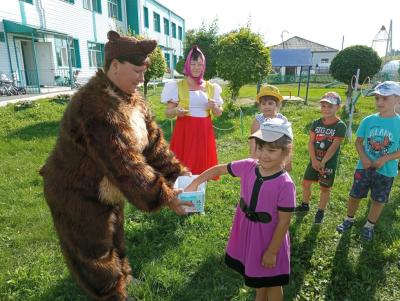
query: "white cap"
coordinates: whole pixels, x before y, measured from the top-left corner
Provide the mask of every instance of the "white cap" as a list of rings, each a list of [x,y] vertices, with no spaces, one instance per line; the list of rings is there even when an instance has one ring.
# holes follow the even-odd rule
[[[264,141],[268,142],[272,142],[277,140],[286,134],[292,141],[293,139],[293,134],[291,126],[291,123],[280,118],[271,118],[262,123],[259,130],[252,134],[249,138],[258,138]]]
[[[400,87],[399,83],[392,81],[386,81],[377,85],[374,90],[371,94],[376,94],[380,95],[385,96],[395,95],[400,96]]]

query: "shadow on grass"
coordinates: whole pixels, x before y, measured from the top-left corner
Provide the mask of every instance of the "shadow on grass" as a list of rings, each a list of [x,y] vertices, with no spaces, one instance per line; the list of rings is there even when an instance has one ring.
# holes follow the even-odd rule
[[[53,136],[57,136],[59,127],[59,121],[47,121],[45,122],[39,122],[29,126],[21,128],[17,130],[11,132],[6,136],[11,139],[19,139],[28,140],[44,138]]]
[[[378,222],[375,228],[375,236],[372,242],[363,241],[360,237],[361,230],[364,225],[368,215],[369,206],[364,215],[364,218],[360,218],[354,227],[349,232],[343,234],[337,247],[334,259],[332,265],[333,267],[331,275],[330,283],[327,288],[325,295],[326,300],[338,300],[345,295],[348,300],[360,301],[381,300],[382,296],[376,296],[377,288],[385,285],[386,277],[385,266],[389,265],[388,258],[383,254],[390,249],[393,242],[399,239],[400,235],[399,231],[394,232],[393,224],[398,218],[396,215],[396,208],[398,208],[400,201],[400,194],[394,200],[386,205]],[[356,232],[352,237],[357,239],[356,245],[361,251],[356,264],[353,269],[348,258],[350,245],[350,238],[351,232]],[[393,259],[393,264],[396,264],[396,259]]]
[[[300,291],[304,283],[305,276],[308,272],[312,265],[310,262],[313,255],[316,244],[319,231],[321,226],[319,225],[312,224],[311,228],[309,232],[302,243],[300,243],[296,240],[292,239],[291,265],[292,267],[291,280],[289,284],[285,289],[285,300],[294,300],[294,299]],[[301,224],[304,218],[305,214],[296,214],[296,220],[294,224],[291,237],[296,238],[297,229]]]
[[[81,290],[77,286],[75,282],[70,275],[69,277],[64,278],[51,286],[51,288],[46,291],[45,294],[42,295],[37,299],[34,300],[41,301],[73,301],[71,300],[78,301],[90,301]]]
[[[213,300],[231,300],[239,294],[239,289],[245,286],[241,275],[227,267],[224,262],[224,256],[212,256],[207,258],[193,274],[191,274],[183,286],[171,296],[170,301],[183,301],[190,300],[194,301]],[[245,287],[245,290],[250,292],[249,295],[251,295],[253,289]]]

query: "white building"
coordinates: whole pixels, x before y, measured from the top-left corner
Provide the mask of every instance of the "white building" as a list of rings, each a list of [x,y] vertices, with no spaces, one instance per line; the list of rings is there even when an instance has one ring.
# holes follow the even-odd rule
[[[106,34],[111,29],[124,32],[131,31],[157,40],[165,55],[169,69],[174,69],[176,63],[183,54],[183,42],[185,30],[185,20],[155,0],[8,0],[2,2],[0,8],[0,72],[17,81],[20,85],[27,86],[31,92],[42,92],[49,87],[60,86],[70,86],[76,70],[80,71],[79,78],[90,78],[98,68],[103,66],[104,52],[104,45],[107,41]]]
[[[328,73],[331,62],[338,52],[338,50],[318,43],[313,42],[303,38],[295,36],[277,45],[271,46],[271,48],[296,49],[310,49],[312,54],[312,64],[313,72],[318,73]],[[291,69],[286,67],[286,74],[299,74],[300,70],[300,67],[294,67]]]

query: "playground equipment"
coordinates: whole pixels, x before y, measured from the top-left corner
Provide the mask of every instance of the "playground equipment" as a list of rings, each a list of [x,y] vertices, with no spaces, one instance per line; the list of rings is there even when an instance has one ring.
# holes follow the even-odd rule
[[[353,117],[356,104],[360,97],[361,96],[365,97],[366,96],[367,96],[374,90],[371,84],[371,80],[370,77],[365,78],[365,79],[361,85],[359,85],[359,81],[360,69],[357,69],[357,71],[355,75],[353,75],[351,82],[351,86],[353,91],[356,91],[356,94],[351,99],[351,100],[349,104],[349,119],[346,136],[349,142],[352,138],[352,129]]]
[[[387,31],[385,26],[383,24],[379,31],[375,36],[372,42],[372,48],[380,55],[378,56],[383,56],[385,57],[384,61],[386,62],[386,61],[390,60],[390,56],[392,55],[392,20],[390,20],[389,31]]]

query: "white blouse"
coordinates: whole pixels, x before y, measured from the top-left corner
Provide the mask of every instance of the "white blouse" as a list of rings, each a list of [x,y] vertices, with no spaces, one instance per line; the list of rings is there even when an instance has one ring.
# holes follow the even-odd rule
[[[199,90],[195,91],[189,91],[189,114],[194,117],[207,117],[207,109],[208,97],[206,92]],[[161,94],[161,103],[167,103],[170,101],[179,104],[178,91],[178,86],[176,81],[165,84],[164,88]],[[214,97],[211,99],[215,100],[216,104],[220,106],[223,104],[223,100],[221,97],[222,88],[216,83],[211,83],[214,87]]]

